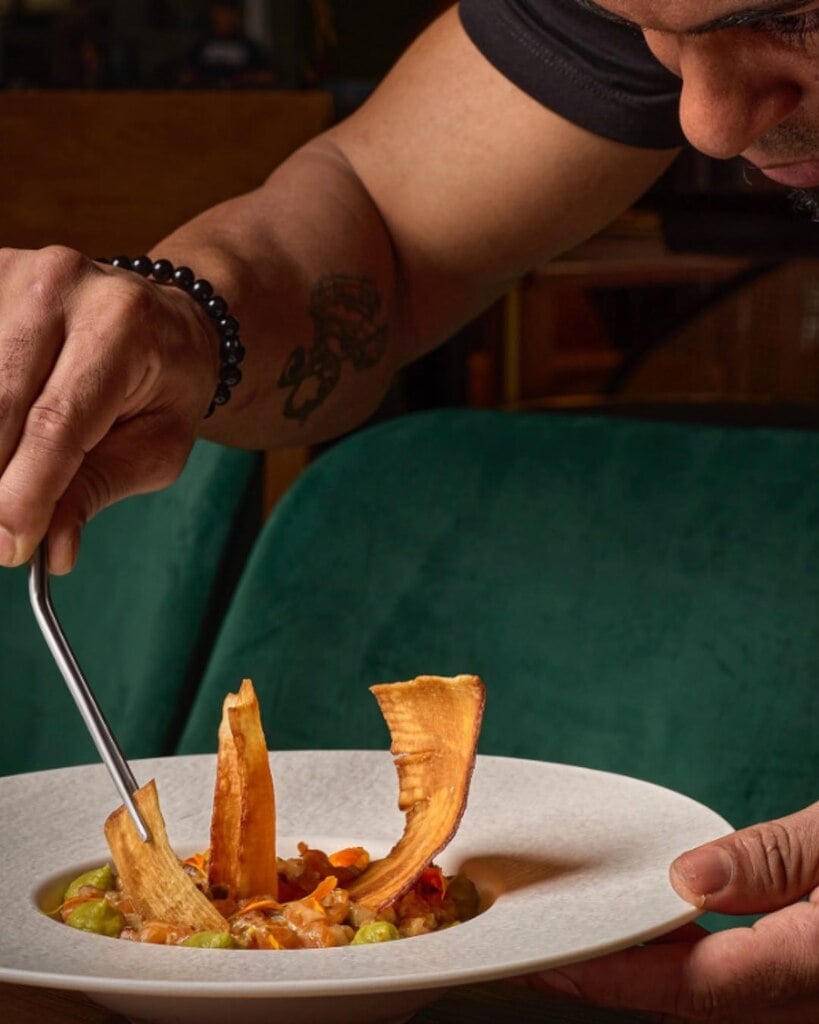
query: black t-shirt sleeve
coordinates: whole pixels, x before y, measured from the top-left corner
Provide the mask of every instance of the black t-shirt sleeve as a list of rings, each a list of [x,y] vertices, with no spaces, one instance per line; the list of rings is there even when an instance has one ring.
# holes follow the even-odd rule
[[[640,33],[606,19],[573,0],[459,0],[460,18],[466,33],[486,58],[506,77],[529,95],[565,118],[594,133],[630,145],[648,148],[673,148],[684,143],[678,116],[680,82],[652,56]]]

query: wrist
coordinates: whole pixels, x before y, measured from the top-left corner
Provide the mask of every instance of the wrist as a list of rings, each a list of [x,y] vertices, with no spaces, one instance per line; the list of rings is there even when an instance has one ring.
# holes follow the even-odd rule
[[[99,258],[97,262],[132,271],[161,285],[173,286],[186,293],[195,304],[199,307],[219,339],[219,364],[216,387],[204,418],[209,418],[219,406],[226,404],[230,399],[233,390],[242,380],[241,364],[246,353],[240,337],[240,324],[230,312],[227,300],[216,293],[212,284],[204,278],[198,278],[188,266],[176,266],[167,259],[152,259],[147,256],[135,257],[119,256],[114,258]]]

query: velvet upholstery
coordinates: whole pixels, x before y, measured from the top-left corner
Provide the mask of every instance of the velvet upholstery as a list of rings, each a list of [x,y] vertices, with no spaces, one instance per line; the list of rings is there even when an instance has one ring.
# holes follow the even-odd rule
[[[51,579],[53,604],[75,654],[128,758],[169,753],[176,746],[190,697],[202,673],[215,631],[261,519],[259,457],[199,442],[179,480],[169,490],[132,498],[104,511],[86,527],[78,563],[70,576]],[[0,639],[3,711],[0,721],[0,775],[99,760],[98,756],[35,623],[27,592],[27,568],[0,572]]]
[[[222,695],[250,675],[260,694],[270,747],[385,747],[386,731],[367,686],[427,673],[479,672],[489,688],[481,751],[566,762],[622,772],[673,787],[715,807],[737,826],[794,810],[818,797],[819,535],[819,434],[470,411],[443,411],[402,418],[352,436],[317,459],[282,501],[259,538],[216,642],[178,751],[213,750]]]

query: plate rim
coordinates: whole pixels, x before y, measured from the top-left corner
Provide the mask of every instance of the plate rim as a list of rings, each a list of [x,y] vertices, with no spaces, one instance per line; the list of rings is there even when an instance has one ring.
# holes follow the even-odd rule
[[[302,999],[449,988],[456,985],[495,980],[601,956],[656,937],[696,919],[704,911],[680,900],[678,914],[639,932],[630,931],[625,937],[589,945],[574,957],[534,954],[527,959],[516,958],[514,964],[497,957],[494,962],[474,964],[432,969],[332,978],[281,978],[229,980],[203,980],[199,978],[113,977],[109,975],[25,968],[0,962],[0,982],[102,994],[195,999],[226,997],[233,999]],[[473,781],[480,780],[479,767],[497,765],[605,778],[647,789],[686,804],[710,817],[719,835],[733,828],[719,813],[687,795],[650,781],[610,771],[573,764],[478,753]],[[25,786],[27,780],[57,775],[62,780],[91,771],[98,773],[105,770],[97,763],[79,765],[0,777],[0,803],[11,786]],[[366,757],[387,764],[393,762],[388,750],[350,750],[271,750],[271,762],[294,757]],[[205,753],[136,759],[130,762],[136,773],[152,765],[170,770],[182,765],[214,767],[216,754]],[[265,951],[187,950],[182,954],[200,962],[203,957],[263,956]],[[323,959],[344,954],[347,947],[335,949],[315,949],[280,952],[284,956],[302,956]],[[378,946],[356,949],[356,956],[369,959],[384,951]],[[440,941],[440,932],[403,940],[399,943]],[[150,950],[149,957],[168,948],[126,945],[135,954]],[[26,893],[30,905],[37,890],[42,887],[44,879],[33,880]],[[101,942],[101,936],[84,935],[84,941]],[[457,834],[448,848],[457,848]],[[0,919],[0,933],[8,926]],[[471,921],[457,927],[468,927]]]

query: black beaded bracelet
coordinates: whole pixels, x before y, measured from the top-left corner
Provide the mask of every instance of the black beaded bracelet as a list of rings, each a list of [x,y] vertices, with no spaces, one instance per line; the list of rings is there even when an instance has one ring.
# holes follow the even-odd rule
[[[186,266],[175,267],[168,259],[153,260],[144,254],[133,259],[126,256],[97,258],[97,262],[132,271],[146,278],[150,277],[158,283],[175,285],[187,293],[202,306],[214,322],[220,338],[220,358],[219,383],[204,418],[210,417],[218,406],[226,404],[231,396],[231,389],[241,382],[242,374],[239,365],[244,359],[245,351],[239,336],[239,323],[229,312],[227,301],[222,296],[214,294],[214,288],[208,280],[196,278],[194,272]]]

